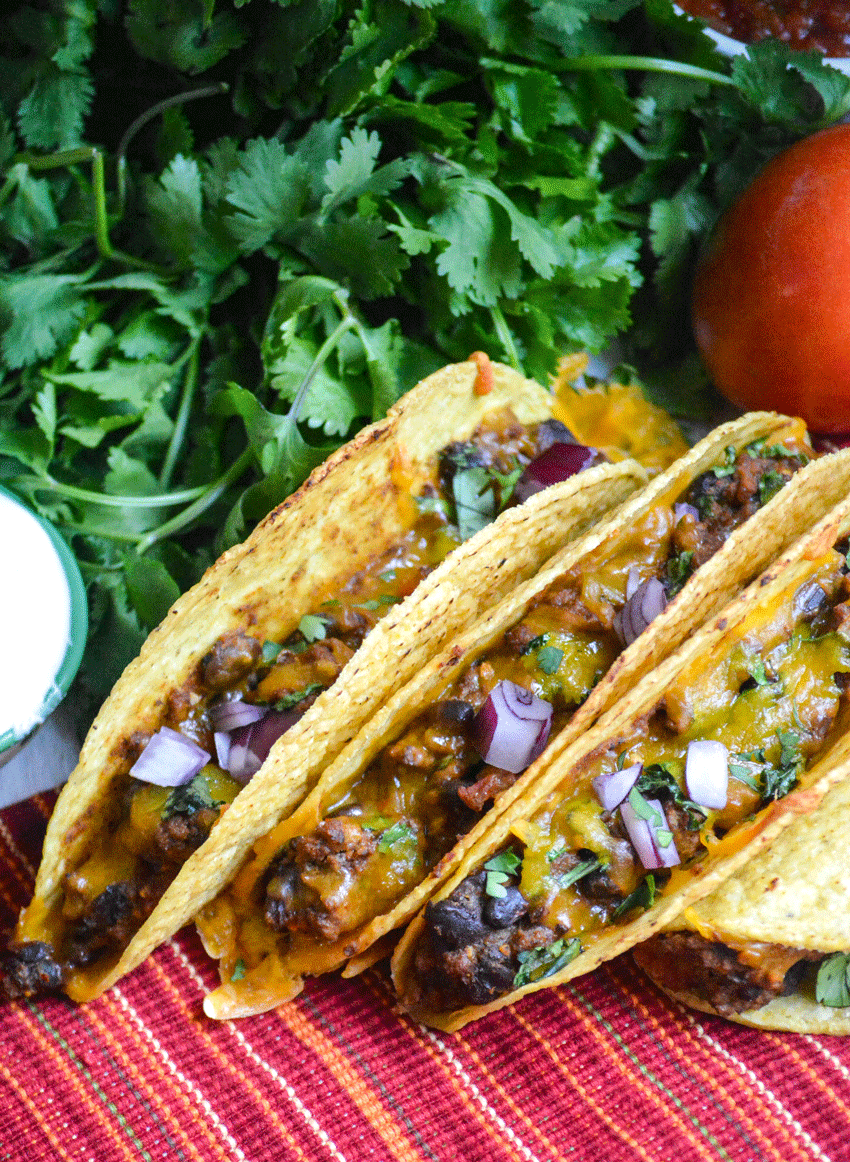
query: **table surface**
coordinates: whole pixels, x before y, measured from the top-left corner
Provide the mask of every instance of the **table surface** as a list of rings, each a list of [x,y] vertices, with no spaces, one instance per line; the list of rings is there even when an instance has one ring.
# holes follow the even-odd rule
[[[660,995],[627,957],[569,985],[538,993],[451,1036],[427,1030],[397,1012],[383,965],[349,982],[334,977],[311,982],[299,998],[276,1012],[239,1022],[217,1023],[204,1018],[200,1004],[217,976],[192,930],[184,930],[106,996],[82,1008],[62,999],[6,1004],[0,1011],[0,1157],[22,1162],[214,1159],[411,1162],[461,1159],[465,1162],[594,1162],[752,1159],[845,1161],[850,1158],[850,1039],[763,1033],[686,1011]],[[1,811],[2,923],[7,931],[30,892],[53,796],[48,792]]]

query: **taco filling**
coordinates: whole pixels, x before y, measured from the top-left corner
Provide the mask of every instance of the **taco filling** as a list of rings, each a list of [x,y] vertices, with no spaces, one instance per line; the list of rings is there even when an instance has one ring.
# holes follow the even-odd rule
[[[821,983],[832,975],[837,958],[847,959],[840,953],[830,957],[814,951],[765,942],[725,942],[711,939],[697,932],[679,931],[656,934],[633,952],[637,961],[660,987],[697,996],[719,1014],[728,1017],[763,1007],[775,998],[794,994],[802,988],[811,988],[813,979],[819,1002],[823,1003]],[[850,1006],[850,995],[842,1003]]]
[[[256,918],[241,925],[236,955],[242,970],[256,966],[275,949],[283,948],[292,971],[318,973],[336,965],[351,933],[392,908],[444,857],[565,725],[626,646],[635,640],[698,566],[719,549],[730,533],[773,495],[810,456],[804,443],[769,447],[760,440],[737,453],[729,448],[722,462],[693,482],[686,494],[664,497],[619,537],[614,552],[606,542],[534,598],[520,619],[477,656],[461,675],[445,685],[431,703],[327,807],[324,818],[308,833],[295,835],[275,850],[273,835],[264,845],[275,852],[261,877],[250,869],[232,885],[231,899]],[[589,867],[583,851],[571,862],[566,852],[555,873],[565,877],[579,867],[601,884],[614,876],[618,902],[637,886],[638,877],[616,844],[600,846],[607,869],[600,875],[601,859]],[[518,890],[508,874],[498,882],[507,886],[486,902],[502,933]]]
[[[850,590],[845,547],[806,564],[807,576],[797,587],[792,600],[761,604],[715,649],[689,663],[666,690],[656,708],[582,762],[527,818],[513,818],[510,839],[444,898],[428,904],[406,984],[407,1001],[417,1009],[445,1012],[488,1003],[558,972],[610,928],[631,919],[658,897],[675,893],[726,850],[737,850],[758,830],[764,806],[789,794],[845,723],[846,690],[850,684]],[[805,953],[765,947],[739,956],[734,950],[701,947],[689,934],[677,949],[676,964],[687,960],[701,980],[724,975],[720,1005],[745,1003],[783,985],[787,972]]]
[[[297,629],[282,642],[265,641],[246,630],[230,632],[217,641],[187,682],[170,694],[160,730],[152,736],[133,736],[124,743],[125,773],[114,782],[105,827],[85,862],[65,876],[61,915],[49,918],[52,940],[24,942],[6,965],[5,991],[14,996],[62,987],[71,971],[125,946],[151,912],[183,863],[206,839],[214,823],[264,761],[274,743],[334,681],[374,625],[395,604],[405,599],[454,547],[537,490],[603,460],[599,453],[576,443],[565,426],[555,419],[524,425],[505,407],[494,410],[467,440],[450,444],[439,454],[431,479],[411,501],[409,529],[400,541],[347,580],[336,593],[326,595],[300,617]]]

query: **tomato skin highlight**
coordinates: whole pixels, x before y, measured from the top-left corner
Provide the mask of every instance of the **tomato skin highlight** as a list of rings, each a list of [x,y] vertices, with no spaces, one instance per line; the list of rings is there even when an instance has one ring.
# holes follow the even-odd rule
[[[693,288],[692,317],[695,337],[704,361],[718,389],[737,406],[750,409],[767,408],[801,416],[815,433],[850,433],[850,125],[839,125],[805,138],[772,159],[720,222],[698,264]]]

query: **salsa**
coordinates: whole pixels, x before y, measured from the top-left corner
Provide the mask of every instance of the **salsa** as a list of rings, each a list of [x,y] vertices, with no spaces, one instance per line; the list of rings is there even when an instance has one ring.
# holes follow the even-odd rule
[[[796,50],[815,50],[829,57],[850,57],[850,6],[830,0],[679,0],[680,6],[691,15],[701,18],[717,31],[748,44],[771,38],[781,41]]]

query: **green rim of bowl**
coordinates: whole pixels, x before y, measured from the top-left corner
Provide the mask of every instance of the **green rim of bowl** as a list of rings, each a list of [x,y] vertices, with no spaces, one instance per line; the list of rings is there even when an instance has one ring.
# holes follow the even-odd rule
[[[76,559],[64,539],[55,527],[32,511],[18,496],[4,488],[0,487],[0,493],[23,509],[38,523],[48,536],[59,558],[68,583],[70,598],[70,621],[69,644],[53,684],[41,704],[33,730],[51,714],[66,695],[79,669],[86,643],[88,628],[88,608],[85,588]],[[11,728],[0,735],[0,754],[21,742],[31,731],[22,736]]]

